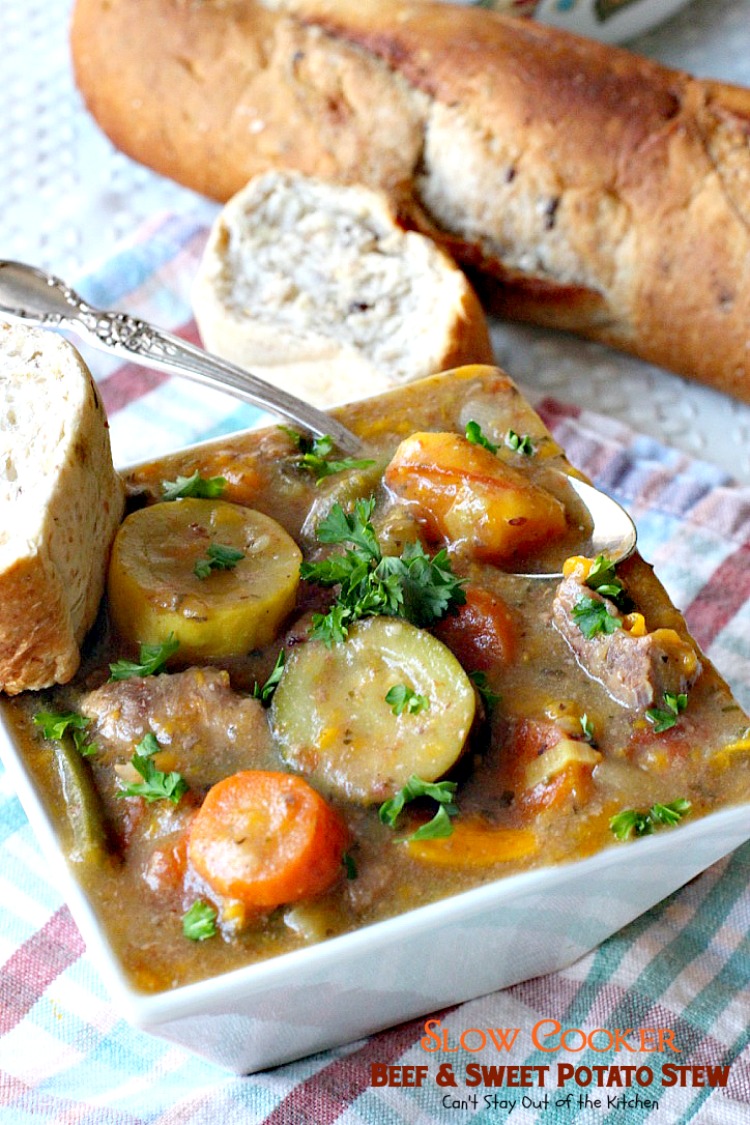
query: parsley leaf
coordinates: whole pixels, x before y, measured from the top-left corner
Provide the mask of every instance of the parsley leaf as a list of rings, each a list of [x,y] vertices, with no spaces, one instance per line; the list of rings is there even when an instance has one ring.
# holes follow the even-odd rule
[[[498,446],[489,440],[484,434],[479,424],[475,421],[469,421],[465,428],[465,436],[467,440],[489,450],[493,454],[497,452]]]
[[[614,563],[601,553],[595,560],[585,581],[586,586],[612,601],[620,610],[625,611],[631,607],[632,603],[626,592],[623,584],[616,576]]]
[[[654,733],[661,733],[675,726],[679,715],[685,710],[688,700],[687,693],[678,694],[665,692],[664,697],[664,709],[654,708],[646,710],[646,717],[654,724]]]
[[[641,836],[650,834],[653,830],[648,811],[640,812],[633,809],[624,809],[610,818],[609,828],[617,838],[621,840],[627,839],[632,835]]]
[[[207,903],[197,899],[183,916],[182,923],[183,933],[185,937],[193,941],[202,941],[216,935],[217,931],[216,923],[217,915],[216,909]]]
[[[398,578],[403,598],[403,616],[416,625],[424,627],[443,617],[451,607],[464,604],[466,599],[462,587],[463,581],[454,574],[446,550],[442,549],[430,559],[419,542],[406,545],[400,559],[387,559],[383,562],[393,564],[392,569]]]
[[[390,688],[385,697],[385,701],[391,708],[394,715],[400,716],[405,710],[407,714],[418,714],[430,707],[430,700],[425,696],[415,692],[405,684],[398,684]]]
[[[530,435],[520,435],[510,428],[506,433],[504,441],[507,447],[514,451],[527,456],[533,455],[534,451],[534,446]]]
[[[116,797],[141,796],[149,803],[166,798],[176,805],[189,788],[182,776],[176,772],[166,773],[157,769],[152,760],[152,756],[160,749],[157,739],[150,731],[137,746],[131,761],[133,767],[143,780],[125,785],[117,791]]]
[[[295,461],[297,467],[312,474],[319,483],[327,477],[348,470],[367,468],[375,464],[375,460],[350,458],[336,459],[331,457],[334,447],[333,439],[328,434],[311,439],[286,426],[280,428],[288,435],[300,452]]]
[[[585,740],[590,743],[593,743],[594,739],[594,727],[588,715],[584,713],[579,720],[582,733]]]
[[[169,501],[188,497],[213,499],[221,496],[227,483],[225,478],[221,476],[210,478],[202,477],[197,469],[190,477],[179,476],[173,481],[162,481],[162,500]]]
[[[601,633],[610,635],[623,625],[622,619],[609,613],[606,602],[583,595],[578,600],[572,611],[573,620],[587,639],[591,639]]]
[[[90,721],[80,714],[73,712],[60,713],[44,712],[38,712],[33,717],[34,724],[40,727],[45,738],[56,740],[60,740],[69,729],[84,730]]]
[[[458,811],[454,805],[440,805],[432,819],[418,828],[411,834],[410,839],[415,841],[429,839],[449,837],[454,832],[450,817]]]
[[[155,753],[159,752],[160,748],[157,738],[153,732],[148,732],[136,747],[137,752],[144,757],[150,757]]]
[[[469,678],[473,683],[476,688],[486,707],[490,709],[496,705],[501,699],[501,695],[490,688],[486,673],[482,671],[474,671],[469,673]]]
[[[684,797],[667,804],[655,804],[648,810],[625,809],[611,817],[609,827],[617,839],[624,840],[633,836],[640,837],[652,834],[658,826],[673,827],[691,810],[691,802]]]
[[[33,717],[34,724],[40,727],[45,738],[60,741],[68,732],[72,738],[76,750],[83,756],[91,756],[97,752],[97,745],[88,741],[85,732],[91,720],[75,712],[60,713],[38,712]]]
[[[356,861],[350,852],[347,852],[342,855],[342,860],[347,880],[353,880],[358,877],[358,873]]]
[[[379,562],[381,557],[380,549],[371,519],[376,504],[375,497],[356,500],[352,513],[346,513],[339,503],[333,504],[331,510],[317,525],[316,534],[319,541],[324,544],[350,543],[365,559]]]
[[[660,824],[667,827],[672,827],[677,824],[691,809],[691,802],[685,798],[680,798],[668,804],[654,804],[650,810],[650,816],[652,821],[655,825]]]
[[[415,831],[409,838],[415,840],[451,836],[453,829],[450,818],[458,813],[458,808],[452,800],[458,785],[454,782],[442,782],[434,783],[426,782],[413,774],[405,786],[379,807],[379,820],[393,829],[406,804],[420,797],[429,797],[438,802],[439,807],[434,817]]]
[[[371,519],[375,506],[375,498],[357,500],[349,514],[337,502],[317,527],[317,537],[322,544],[349,544],[346,552],[315,563],[302,562],[300,569],[300,577],[326,587],[340,586],[337,598],[327,614],[313,614],[311,636],[330,645],[344,640],[352,623],[363,617],[385,615],[402,617],[419,626],[425,626],[442,617],[450,607],[464,603],[463,581],[453,573],[447,554],[443,549],[431,559],[420,544],[409,544],[400,557],[383,556]]]
[[[262,686],[256,680],[253,687],[252,696],[267,705],[270,701],[280,680],[283,673],[285,662],[285,650],[282,648],[279,652],[273,668],[267,680]]]
[[[123,680],[133,677],[142,677],[155,674],[162,670],[170,657],[176,653],[179,648],[179,642],[171,632],[165,642],[158,644],[144,644],[140,645],[138,662],[123,660],[110,664],[110,680],[115,681]]]
[[[513,429],[509,429],[504,436],[504,444],[513,451],[528,456],[534,455],[534,446],[530,435],[519,435]],[[469,421],[465,428],[465,437],[472,443],[487,449],[492,453],[497,453],[499,446],[488,439],[476,421]]]
[[[201,579],[207,578],[213,570],[232,570],[245,556],[244,552],[230,546],[217,543],[211,543],[208,548],[206,557],[197,559],[193,569],[196,576]]]

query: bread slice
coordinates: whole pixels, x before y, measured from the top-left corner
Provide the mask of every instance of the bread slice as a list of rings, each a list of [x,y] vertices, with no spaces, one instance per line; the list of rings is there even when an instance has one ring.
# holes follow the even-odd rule
[[[491,361],[492,352],[484,313],[468,281],[449,256],[425,236],[402,229],[387,194],[355,185],[336,185],[289,172],[271,172],[252,179],[223,209],[213,227],[193,290],[193,309],[206,348],[323,407],[368,396],[462,363]]]
[[[102,403],[86,365],[72,346],[53,334],[41,330],[0,324],[0,494],[3,517],[0,523],[0,689],[10,694],[69,681],[79,665],[79,644],[93,622],[103,590],[110,545],[123,513],[124,497],[122,483],[112,464],[108,427]]]

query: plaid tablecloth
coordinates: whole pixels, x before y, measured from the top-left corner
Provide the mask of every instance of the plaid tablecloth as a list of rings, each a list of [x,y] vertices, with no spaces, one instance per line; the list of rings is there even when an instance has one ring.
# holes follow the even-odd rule
[[[737,851],[564,972],[533,980],[441,1013],[452,1043],[468,1028],[519,1027],[528,1032],[539,1018],[557,1018],[564,1028],[671,1028],[682,1052],[670,1062],[729,1066],[725,1086],[615,1089],[575,1088],[569,1105],[558,1105],[560,1091],[551,1090],[545,1107],[540,1089],[442,1089],[432,1082],[419,1088],[373,1088],[370,1063],[423,1064],[423,1019],[359,1042],[251,1077],[237,1078],[171,1045],[131,1029],[113,1009],[40,853],[6,775],[0,772],[0,1122],[15,1125],[189,1125],[265,1123],[269,1125],[391,1125],[511,1121],[515,1124],[577,1122],[742,1125],[750,1121],[750,889],[750,844]],[[750,489],[735,486],[723,471],[687,457],[591,412],[546,399],[539,410],[574,462],[625,504],[637,520],[641,548],[679,605],[686,608],[690,628],[746,706],[750,706]],[[225,396],[87,353],[109,411],[116,460],[122,464],[257,422],[259,413]],[[194,340],[187,290],[206,234],[198,219],[164,216],[151,222],[135,241],[78,281],[82,294],[95,304],[128,309]],[[586,1049],[553,1057],[580,1066],[654,1063],[655,1055],[604,1056]],[[531,1051],[526,1033],[501,1062],[536,1064],[549,1060]],[[457,1073],[469,1062],[498,1063],[497,1053],[460,1050],[449,1057]],[[634,1101],[658,1100],[658,1109],[637,1103],[618,1108],[607,1098],[625,1093]],[[602,1105],[578,1105],[581,1094]]]

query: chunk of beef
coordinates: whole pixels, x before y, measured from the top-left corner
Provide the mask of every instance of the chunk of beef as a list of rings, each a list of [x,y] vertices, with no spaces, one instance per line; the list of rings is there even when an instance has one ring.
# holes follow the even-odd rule
[[[619,611],[613,603],[585,585],[580,574],[574,573],[560,583],[553,602],[552,621],[567,642],[584,671],[602,684],[613,698],[623,706],[639,712],[662,704],[666,692],[677,694],[686,692],[699,675],[701,667],[694,647],[671,628],[661,628],[638,636],[628,628],[630,620]],[[610,633],[600,632],[588,639],[572,614],[582,596],[604,604],[609,614],[621,623]]]
[[[183,672],[110,682],[84,696],[81,705],[81,712],[92,721],[89,738],[98,745],[97,763],[120,767],[129,762],[138,743],[151,731],[156,737],[161,749],[154,761],[160,770],[181,772],[191,789],[205,790],[226,775],[248,768],[278,768],[264,708],[255,698],[240,695],[232,690],[227,672],[212,668],[191,668]]]

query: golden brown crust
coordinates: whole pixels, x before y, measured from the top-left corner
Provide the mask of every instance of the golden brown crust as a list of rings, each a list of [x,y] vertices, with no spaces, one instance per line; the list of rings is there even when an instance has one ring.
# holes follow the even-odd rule
[[[75,674],[79,664],[80,655],[70,616],[58,575],[47,565],[48,560],[39,555],[19,559],[12,567],[0,576],[0,602],[3,607],[3,621],[0,630],[0,688],[9,694],[66,682]]]
[[[85,364],[72,346],[55,335],[35,329],[0,325],[0,397],[7,408],[6,451],[10,470],[3,480],[3,519],[0,523],[0,690],[12,695],[69,681],[79,666],[79,646],[95,619],[103,591],[110,546],[124,509],[124,487],[112,464],[109,433],[101,399]]]
[[[509,315],[577,331],[750,400],[750,92],[715,82],[702,82],[621,50],[483,10],[410,0],[276,0],[274,11],[250,0],[77,0],[72,37],[77,79],[92,112],[115,143],[141,161],[205,193],[224,200],[261,169],[284,167],[400,192],[403,213],[484,275],[483,291],[491,307]]]

